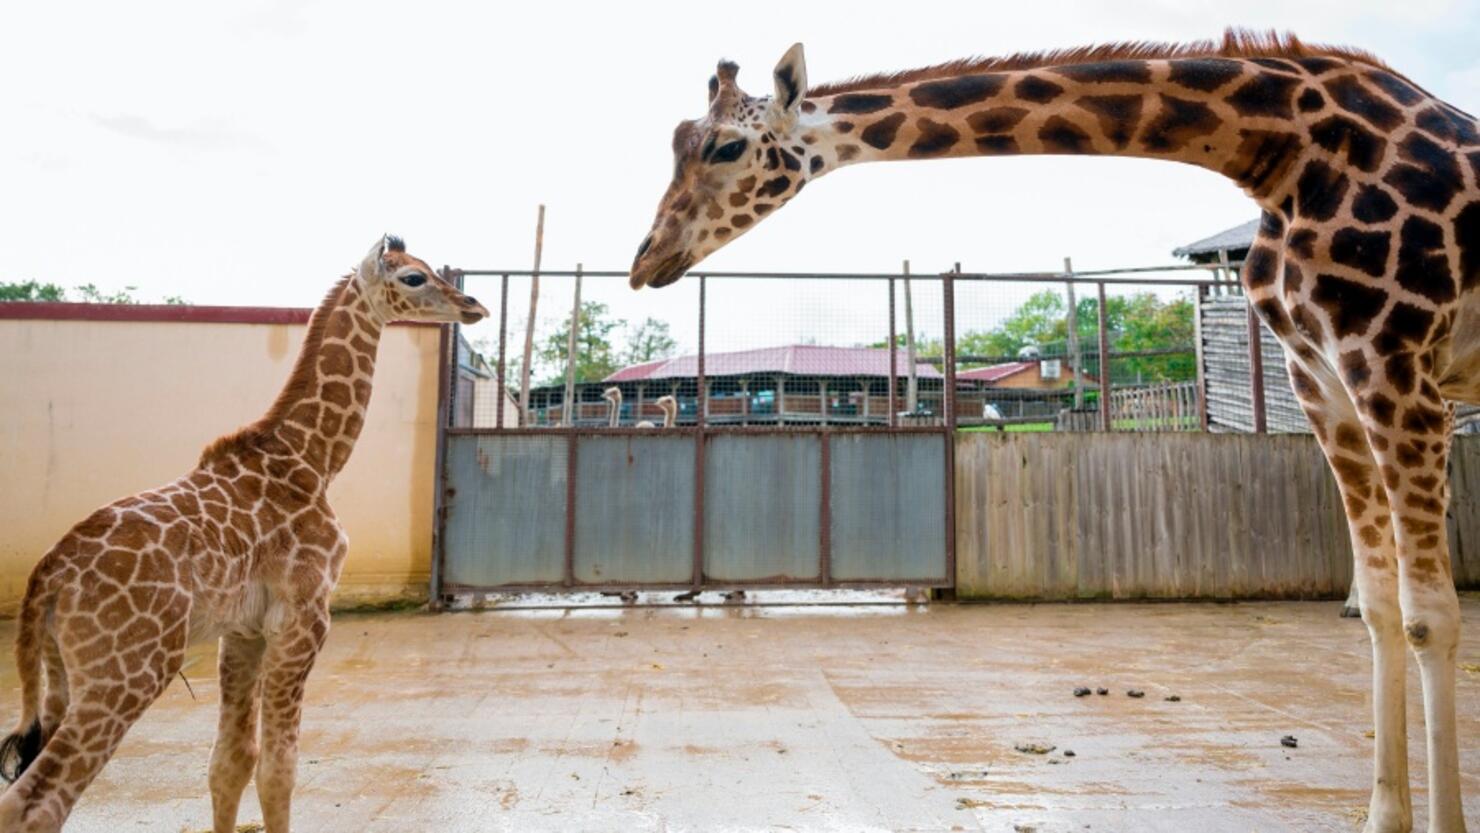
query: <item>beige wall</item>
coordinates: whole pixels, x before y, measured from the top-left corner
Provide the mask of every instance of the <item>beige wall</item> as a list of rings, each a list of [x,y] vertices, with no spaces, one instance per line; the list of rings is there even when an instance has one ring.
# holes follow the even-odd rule
[[[192,468],[202,447],[214,438],[261,415],[289,374],[305,327],[300,324],[188,323],[148,321],[0,320],[0,580],[0,613],[13,612],[33,564],[59,537],[94,508],[122,496],[171,481]],[[329,490],[331,502],[348,531],[352,547],[335,601],[341,605],[426,595],[431,550],[438,330],[432,327],[393,326],[384,333],[366,426],[349,464]]]

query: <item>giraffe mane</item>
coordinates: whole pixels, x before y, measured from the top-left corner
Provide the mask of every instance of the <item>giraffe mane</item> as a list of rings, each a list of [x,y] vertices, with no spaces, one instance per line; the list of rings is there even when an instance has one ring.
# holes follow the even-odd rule
[[[353,276],[353,272],[340,278],[328,291],[310,318],[309,325],[289,380],[265,415],[256,421],[236,431],[217,438],[203,450],[197,466],[204,466],[213,461],[238,453],[251,447],[282,420],[293,403],[300,399],[314,380],[316,372],[314,365],[332,309],[339,304],[345,290]]]
[[[1000,57],[973,57],[915,69],[866,75],[814,86],[806,92],[810,98],[843,93],[889,88],[915,82],[987,72],[1023,70],[1107,61],[1213,57],[1232,58],[1286,58],[1329,57],[1368,65],[1391,73],[1412,83],[1373,54],[1356,48],[1305,43],[1292,33],[1281,34],[1276,31],[1257,32],[1229,27],[1220,41],[1209,39],[1180,43],[1145,41],[1120,42],[1034,52],[1022,52]]]

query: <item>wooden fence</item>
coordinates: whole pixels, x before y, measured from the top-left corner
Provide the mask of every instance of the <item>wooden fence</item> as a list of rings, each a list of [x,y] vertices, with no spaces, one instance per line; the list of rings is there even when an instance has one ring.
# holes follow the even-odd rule
[[[1312,436],[1174,434],[966,433],[956,441],[956,488],[957,596],[964,598],[1054,599],[1143,598],[1342,598],[1347,593],[1352,572],[1348,532],[1335,482]],[[1462,587],[1480,587],[1480,438],[1459,437],[1454,445],[1450,531],[1456,579]]]
[[[1113,430],[1118,431],[1158,433],[1171,431],[1180,432],[1200,430],[1200,415],[1196,382],[1181,382],[1133,386],[1114,389],[1110,395],[1110,414]],[[1059,411],[1055,418],[1055,430],[1066,432],[1088,432],[1102,430],[1100,411],[1096,408],[1066,409]]]

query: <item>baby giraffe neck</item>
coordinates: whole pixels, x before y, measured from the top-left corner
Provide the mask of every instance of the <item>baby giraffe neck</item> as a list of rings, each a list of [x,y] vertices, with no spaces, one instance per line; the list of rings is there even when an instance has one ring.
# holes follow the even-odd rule
[[[313,313],[297,363],[287,384],[264,420],[273,436],[316,470],[327,482],[346,465],[363,425],[372,390],[376,355],[383,326],[381,317],[352,275],[338,283]]]

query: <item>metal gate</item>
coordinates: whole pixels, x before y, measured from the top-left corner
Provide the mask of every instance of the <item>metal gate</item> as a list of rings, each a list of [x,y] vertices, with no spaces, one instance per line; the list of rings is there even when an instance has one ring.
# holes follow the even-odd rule
[[[663,432],[619,428],[552,431],[451,429],[448,436],[439,582],[439,595],[500,590],[603,590],[660,588],[952,586],[946,518],[949,443],[940,429],[857,430],[675,429]]]
[[[711,420],[704,338],[705,275],[698,275],[697,384],[686,406],[691,424],[662,430],[580,426],[512,427],[501,410],[492,428],[459,425],[461,340],[456,327],[444,328],[439,408],[437,515],[431,590],[436,603],[458,594],[509,591],[907,586],[948,588],[954,586],[953,469],[954,363],[946,356],[944,382],[928,425],[900,425],[898,389],[905,377],[890,350],[888,373],[899,382],[863,409],[865,425],[723,425]],[[501,277],[498,331],[497,402],[504,402],[509,273],[446,270],[447,277],[460,283],[468,276]],[[894,343],[894,275],[848,276],[888,282],[890,343]],[[944,305],[951,304],[949,279],[944,281]],[[586,277],[621,277],[621,273],[584,273]]]

